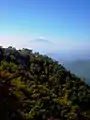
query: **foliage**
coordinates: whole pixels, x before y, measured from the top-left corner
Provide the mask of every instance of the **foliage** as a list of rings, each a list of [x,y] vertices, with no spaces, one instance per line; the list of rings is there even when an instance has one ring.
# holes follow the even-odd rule
[[[33,53],[32,50],[24,49],[20,50],[16,50],[16,49],[11,47],[7,48],[0,47],[0,119],[5,120],[84,120],[84,119],[88,120],[90,117],[90,87],[86,84],[79,78],[75,75],[70,73],[70,71],[67,71],[62,65],[45,55],[41,55],[38,53]]]

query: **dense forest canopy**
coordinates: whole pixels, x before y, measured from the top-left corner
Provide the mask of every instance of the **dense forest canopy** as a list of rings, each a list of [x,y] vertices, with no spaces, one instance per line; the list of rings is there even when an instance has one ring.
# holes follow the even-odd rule
[[[48,57],[49,56],[38,54],[40,53],[33,53],[33,51],[25,48],[18,50],[17,50],[11,46],[7,48],[0,47],[0,119],[3,120],[89,120],[90,118],[90,87],[79,78],[75,75],[70,73],[70,71],[67,71],[62,65]]]

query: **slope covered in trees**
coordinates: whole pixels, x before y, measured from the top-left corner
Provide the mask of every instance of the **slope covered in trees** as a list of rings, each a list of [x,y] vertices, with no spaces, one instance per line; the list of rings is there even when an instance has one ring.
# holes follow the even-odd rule
[[[7,48],[4,48],[0,47],[0,119],[3,120],[89,120],[90,116],[90,87],[86,84],[79,78],[65,69],[61,64],[58,64],[58,62],[53,60],[47,56],[43,55],[41,55],[38,53],[33,53],[32,50],[24,49],[20,50],[16,50],[16,49],[11,47]]]

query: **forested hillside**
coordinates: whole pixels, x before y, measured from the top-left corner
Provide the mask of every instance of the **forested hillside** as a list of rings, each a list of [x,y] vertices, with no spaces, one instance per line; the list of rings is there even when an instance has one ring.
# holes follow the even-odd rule
[[[32,50],[24,49],[20,50],[16,50],[15,48],[10,47],[6,48],[0,47],[0,120],[89,120],[90,118],[90,87],[86,84],[79,78],[65,69],[62,65],[45,55],[41,55],[38,53],[33,53]]]

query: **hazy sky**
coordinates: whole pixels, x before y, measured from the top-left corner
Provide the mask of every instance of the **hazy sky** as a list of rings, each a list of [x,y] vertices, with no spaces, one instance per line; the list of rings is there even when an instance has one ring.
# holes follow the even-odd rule
[[[63,50],[65,50],[90,49],[90,0],[0,0],[0,44],[6,46],[12,45],[18,48],[21,47],[26,47],[41,51]],[[39,42],[36,40],[40,38]],[[40,40],[45,39],[42,41]]]

